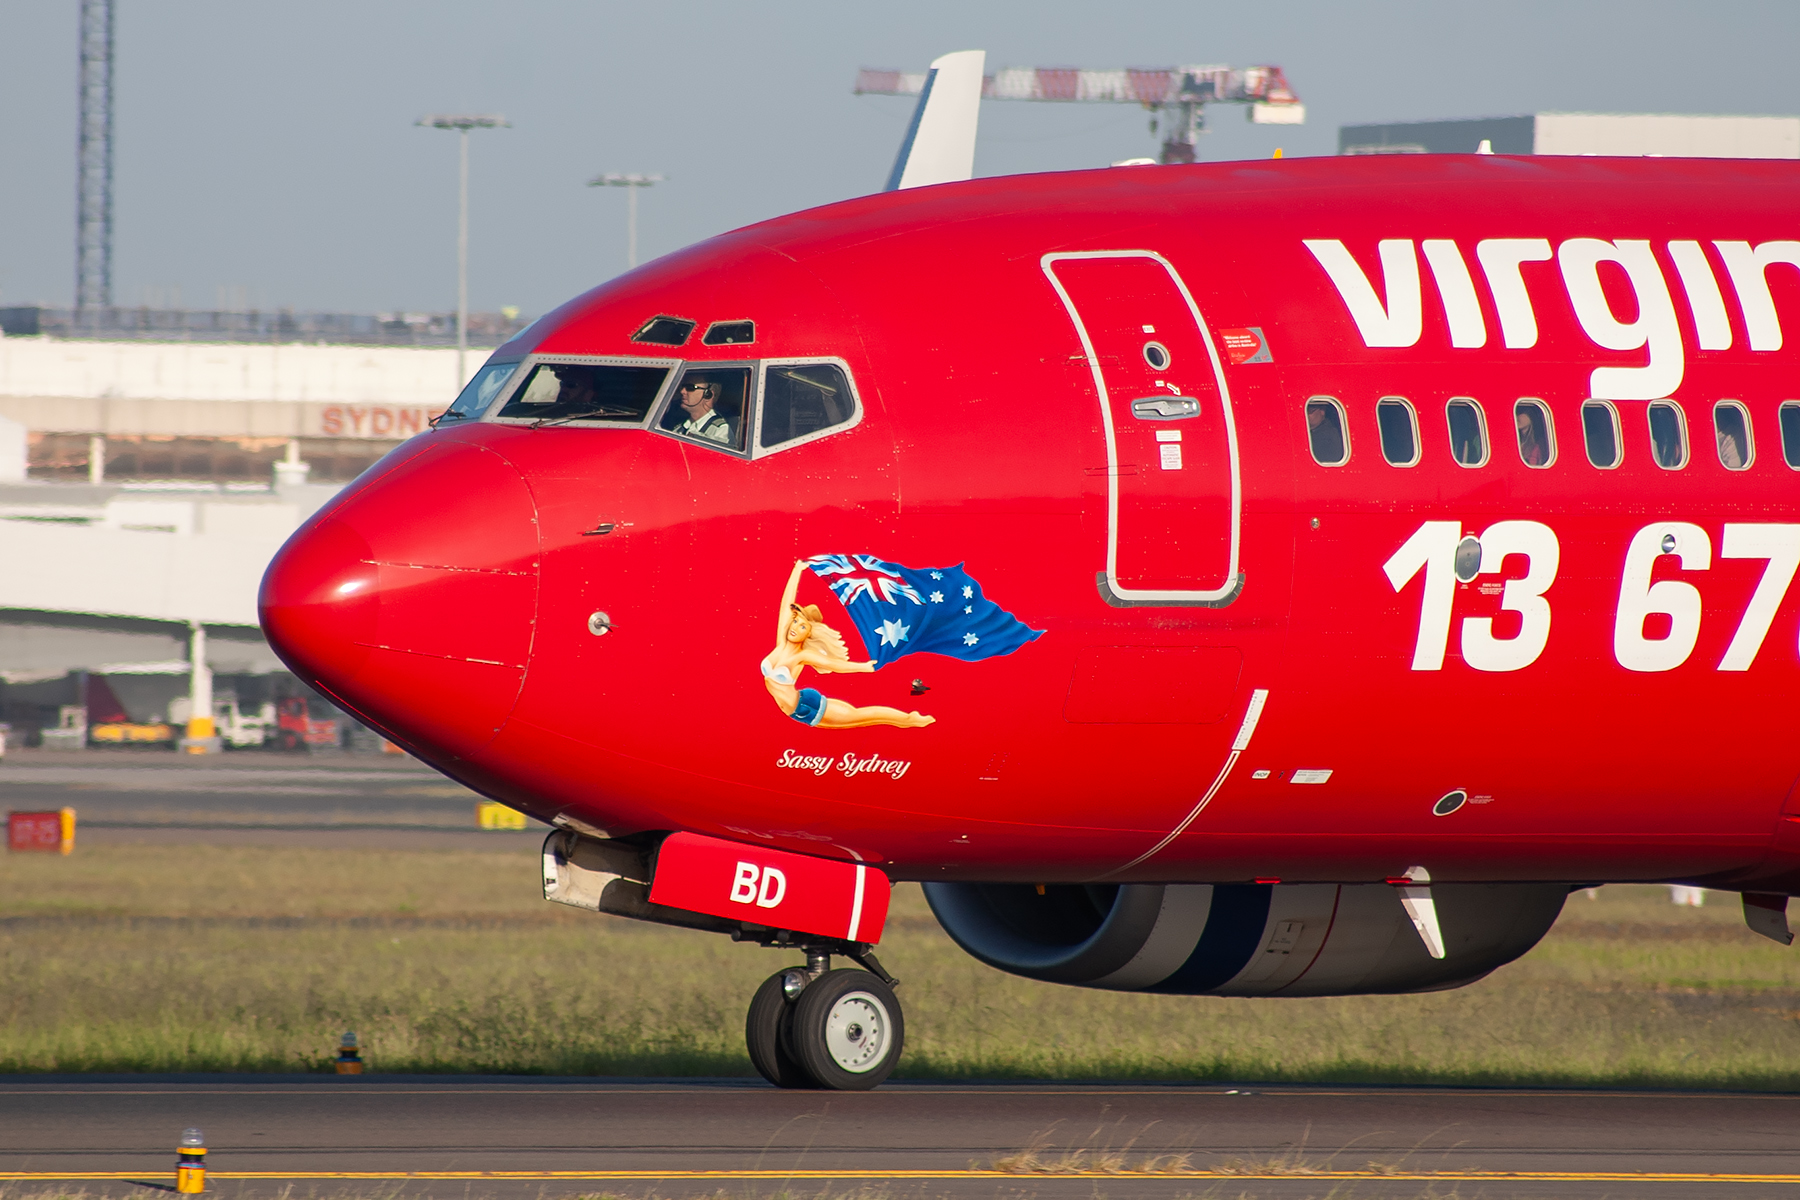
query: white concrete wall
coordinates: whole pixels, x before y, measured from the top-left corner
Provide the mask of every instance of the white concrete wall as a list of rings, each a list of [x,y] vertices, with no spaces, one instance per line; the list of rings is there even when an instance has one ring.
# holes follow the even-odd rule
[[[284,499],[230,500],[123,493],[110,500],[91,525],[17,518],[27,509],[8,505],[9,519],[0,519],[0,607],[250,626],[257,625],[256,596],[265,565],[313,505]]]
[[[37,432],[207,437],[356,438],[397,441],[429,428],[429,421],[447,408],[450,395],[429,404],[364,404],[270,400],[253,401],[29,396],[0,396],[0,417]]]
[[[59,341],[40,337],[0,337],[0,417],[36,432],[217,437],[282,437],[402,439],[423,430],[460,392],[454,348],[400,348],[351,346]],[[478,349],[467,356],[467,371],[473,375],[489,353]],[[8,460],[0,444],[0,465]]]
[[[1800,117],[1634,114],[1546,113],[1536,115],[1535,153],[1546,155],[1582,155],[1800,159]]]
[[[28,425],[0,413],[0,483],[12,483],[24,481],[27,476],[28,452]]]
[[[143,400],[288,401],[367,405],[424,405],[440,412],[460,390],[455,348],[369,347],[361,346],[62,341],[41,337],[0,338],[0,396]],[[467,371],[472,375],[489,353],[477,349],[467,355]]]

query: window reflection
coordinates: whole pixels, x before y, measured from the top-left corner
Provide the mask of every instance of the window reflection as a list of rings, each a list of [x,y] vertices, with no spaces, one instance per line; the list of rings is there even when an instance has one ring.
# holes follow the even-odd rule
[[[672,346],[683,346],[697,322],[685,318],[663,315],[659,315],[648,320],[630,337],[633,342]]]
[[[745,444],[744,429],[751,387],[751,368],[744,366],[695,366],[684,371],[657,427],[668,433],[730,450],[742,450]]]
[[[1478,403],[1471,399],[1459,398],[1450,400],[1446,407],[1453,456],[1459,464],[1468,467],[1479,467],[1486,463],[1488,455],[1484,415]]]
[[[1582,405],[1583,432],[1587,457],[1592,465],[1601,469],[1616,468],[1622,460],[1617,412],[1609,402],[1589,400]]]
[[[1312,397],[1306,403],[1305,408],[1311,453],[1316,462],[1325,466],[1341,465],[1348,460],[1349,448],[1342,411],[1337,401],[1329,397]]]
[[[487,364],[472,378],[443,416],[453,420],[480,419],[519,365],[515,362]]]
[[[1527,466],[1537,468],[1549,467],[1554,458],[1554,442],[1553,427],[1547,407],[1541,401],[1522,399],[1515,406],[1515,426],[1521,460]]]
[[[668,367],[555,363],[539,363],[498,414],[502,418],[619,423],[637,424],[643,421],[669,373]]]
[[[1748,412],[1742,405],[1733,401],[1722,401],[1715,405],[1713,414],[1718,455],[1721,464],[1729,470],[1737,471],[1749,469],[1754,451]]]
[[[704,346],[748,344],[755,342],[755,326],[752,320],[714,322],[708,328],[702,339]]]
[[[764,448],[780,445],[847,422],[854,415],[854,403],[848,380],[842,368],[833,364],[769,365],[765,377],[760,445]]]
[[[1688,455],[1685,425],[1682,412],[1675,404],[1666,401],[1652,403],[1648,408],[1648,418],[1652,442],[1653,455],[1658,465],[1665,469],[1680,469],[1686,465]]]
[[[1414,466],[1419,460],[1417,418],[1412,406],[1402,398],[1390,397],[1379,401],[1377,405],[1377,420],[1382,451],[1385,461],[1394,466]]]

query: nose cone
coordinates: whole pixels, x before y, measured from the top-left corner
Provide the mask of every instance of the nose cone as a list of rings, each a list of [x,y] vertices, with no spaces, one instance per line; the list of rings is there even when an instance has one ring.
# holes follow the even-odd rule
[[[539,552],[535,502],[520,473],[502,455],[482,446],[444,439],[363,486],[317,523],[297,534],[273,560],[263,580],[259,604],[263,629],[272,646],[297,674],[420,751],[464,757],[486,745],[503,727],[522,687],[530,656],[537,604]]]

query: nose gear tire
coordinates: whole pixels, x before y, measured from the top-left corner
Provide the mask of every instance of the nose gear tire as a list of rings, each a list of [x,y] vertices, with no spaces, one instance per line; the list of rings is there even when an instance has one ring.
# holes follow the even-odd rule
[[[746,1018],[745,1037],[749,1057],[760,1075],[776,1087],[791,1089],[810,1089],[820,1086],[789,1053],[784,1045],[785,1035],[784,1028],[790,1021],[793,1005],[786,997],[783,987],[783,978],[791,968],[787,968],[766,979],[752,998]]]
[[[807,987],[794,1002],[783,1035],[789,1056],[821,1087],[834,1090],[868,1090],[881,1084],[895,1069],[903,1047],[904,1031],[901,1007],[892,989],[868,971],[849,969],[827,971]]]

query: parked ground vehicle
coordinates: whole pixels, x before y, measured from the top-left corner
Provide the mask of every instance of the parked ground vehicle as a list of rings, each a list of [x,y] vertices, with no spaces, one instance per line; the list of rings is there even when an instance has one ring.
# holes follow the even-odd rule
[[[170,745],[174,743],[177,733],[176,728],[165,722],[143,722],[121,721],[93,725],[89,730],[89,740],[95,744],[114,745]]]
[[[215,729],[226,747],[237,749],[260,747],[268,744],[277,727],[277,711],[274,701],[264,701],[254,716],[245,714],[235,693],[225,692],[215,697],[214,708]]]
[[[317,746],[335,746],[339,744],[339,722],[334,718],[315,718],[310,714],[308,698],[302,696],[286,697],[279,702],[276,735],[278,748],[287,752],[298,752]]]

